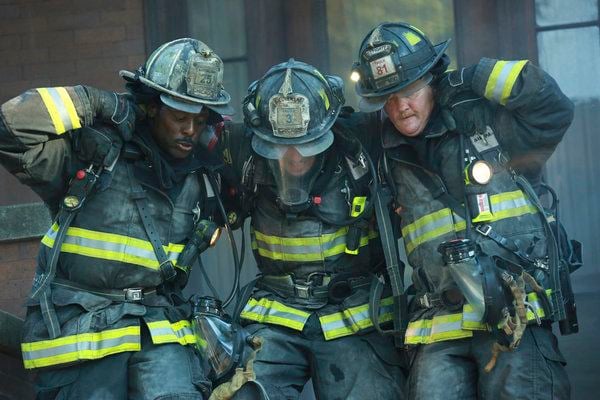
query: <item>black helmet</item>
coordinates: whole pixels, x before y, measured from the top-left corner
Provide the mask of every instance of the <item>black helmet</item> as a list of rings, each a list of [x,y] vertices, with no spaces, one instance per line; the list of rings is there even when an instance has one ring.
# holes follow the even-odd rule
[[[123,70],[118,73],[126,80],[132,82],[138,81],[146,86],[158,91],[162,102],[171,107],[185,112],[196,113],[200,112],[204,106],[220,114],[229,115],[233,114],[233,110],[229,104],[231,97],[223,88],[223,62],[208,46],[199,40],[188,38],[181,38],[162,45],[151,54],[143,66],[134,72]]]
[[[333,135],[330,129],[336,120],[344,101],[342,79],[336,76],[323,75],[314,67],[303,62],[291,60],[274,66],[259,80],[250,85],[243,105],[246,123],[254,133],[252,144],[255,151],[260,155],[267,158],[276,158],[270,152],[279,145],[293,145],[305,156],[315,155],[322,152],[330,146],[333,141]]]
[[[360,108],[364,111],[375,111],[382,108],[389,95],[396,92],[421,79],[428,83],[432,80],[432,75],[427,73],[440,61],[449,43],[449,39],[434,46],[423,32],[413,26],[403,23],[382,23],[369,32],[361,44],[359,52],[359,61],[353,65],[353,80],[357,80],[355,87],[357,94],[361,97]]]

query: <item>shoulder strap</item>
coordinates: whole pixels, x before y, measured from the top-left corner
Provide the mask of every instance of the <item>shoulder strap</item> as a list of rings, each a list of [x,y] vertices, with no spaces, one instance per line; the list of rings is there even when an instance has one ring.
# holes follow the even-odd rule
[[[134,200],[147,235],[156,256],[159,262],[159,268],[163,279],[167,282],[174,280],[176,276],[176,271],[174,265],[168,258],[161,243],[159,235],[149,210],[149,205],[146,193],[135,177],[133,171],[132,163],[127,163],[127,169],[130,181],[132,185],[133,189],[131,197]]]
[[[99,177],[90,166],[86,171],[82,170],[77,172],[75,177],[71,180],[69,188],[60,207],[59,211],[55,220],[58,225],[58,230],[48,257],[48,263],[45,267],[45,271],[40,276],[36,276],[30,297],[33,299],[39,299],[42,316],[51,340],[61,335],[60,325],[51,298],[51,284],[55,277],[62,245],[65,239],[67,231],[73,220],[82,207],[86,199],[94,187]]]

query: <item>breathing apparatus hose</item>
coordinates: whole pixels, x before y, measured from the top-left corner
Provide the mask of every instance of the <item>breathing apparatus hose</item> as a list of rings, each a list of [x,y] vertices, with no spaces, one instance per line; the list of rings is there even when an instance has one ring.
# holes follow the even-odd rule
[[[240,279],[241,265],[234,236],[231,228],[228,222],[227,214],[224,207],[221,199],[219,195],[216,196],[218,208],[223,219],[225,228],[229,239],[234,261],[234,281],[231,289],[226,299],[223,303],[223,308],[227,307],[235,297],[239,290],[239,283]],[[208,174],[209,180],[213,187],[218,187],[217,183],[212,174]]]

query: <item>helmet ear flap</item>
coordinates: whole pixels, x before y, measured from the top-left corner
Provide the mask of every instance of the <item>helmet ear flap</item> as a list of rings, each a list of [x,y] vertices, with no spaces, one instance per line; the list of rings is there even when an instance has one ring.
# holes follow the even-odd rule
[[[325,75],[325,78],[334,96],[337,98],[341,105],[345,104],[344,89],[344,85],[343,81],[339,76],[331,75]]]

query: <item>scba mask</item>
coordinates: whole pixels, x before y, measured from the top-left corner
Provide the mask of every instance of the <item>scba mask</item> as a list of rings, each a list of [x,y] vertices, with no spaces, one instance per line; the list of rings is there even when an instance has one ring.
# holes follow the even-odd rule
[[[256,152],[265,158],[270,171],[274,179],[278,205],[282,211],[289,213],[298,213],[307,209],[311,203],[310,195],[314,184],[322,169],[324,161],[323,153],[316,147],[304,145],[275,145],[271,143]],[[260,141],[256,139],[253,143]]]

